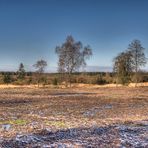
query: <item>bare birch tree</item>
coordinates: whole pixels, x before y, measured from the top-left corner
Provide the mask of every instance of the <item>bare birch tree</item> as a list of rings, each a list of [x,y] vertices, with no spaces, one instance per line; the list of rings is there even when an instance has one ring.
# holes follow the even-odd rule
[[[33,65],[37,71],[36,71],[38,75],[38,88],[39,86],[39,82],[40,84],[42,74],[44,73],[45,69],[47,66],[47,62],[41,59],[41,60],[38,61]]]
[[[138,40],[134,40],[130,43],[132,44],[129,44],[128,50],[131,52],[132,56],[133,71],[135,72],[135,81],[137,85],[138,81],[138,72],[139,72],[141,67],[145,66],[146,62],[145,52],[144,54],[144,52],[145,48],[143,48],[140,41]]]
[[[68,76],[68,80],[71,87],[71,74],[74,72],[79,70],[82,66],[86,66],[86,60],[89,59],[92,54],[92,51],[90,47],[91,46],[87,46],[83,47],[83,45],[80,41],[76,42],[73,38],[72,36],[68,36],[65,42],[61,46],[57,46],[55,50],[57,55],[58,55],[59,60],[58,61],[58,70],[59,72],[67,75]]]

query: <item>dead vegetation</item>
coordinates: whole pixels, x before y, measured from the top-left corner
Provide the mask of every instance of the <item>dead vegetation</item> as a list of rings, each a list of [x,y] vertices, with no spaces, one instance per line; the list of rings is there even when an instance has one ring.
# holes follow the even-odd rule
[[[109,147],[111,144],[113,147],[124,146],[137,146],[134,141],[135,135],[139,141],[139,145],[144,146],[148,146],[147,140],[148,130],[148,87],[141,87],[131,88],[127,87],[101,88],[93,88],[89,87],[85,88],[62,89],[51,89],[47,88],[43,89],[33,88],[22,88],[0,88],[0,142],[3,148],[14,144],[17,147],[35,146],[52,145],[56,147],[59,144],[64,147],[64,143],[66,146],[70,145],[84,147],[88,145],[93,146],[97,145],[104,147]],[[131,136],[131,141],[127,138]],[[141,128],[142,133],[138,132]],[[103,132],[101,134],[95,131]],[[143,135],[144,139],[140,141]],[[37,133],[41,133],[39,137]]]

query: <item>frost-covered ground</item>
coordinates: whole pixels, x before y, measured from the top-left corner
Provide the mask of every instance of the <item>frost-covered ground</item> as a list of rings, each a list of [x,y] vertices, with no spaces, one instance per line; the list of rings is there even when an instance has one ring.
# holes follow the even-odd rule
[[[19,147],[23,148],[28,147],[57,147],[61,148],[70,147],[123,147],[121,148],[128,147],[135,147],[144,148],[148,147],[148,121],[142,121],[144,122],[131,123],[128,125],[117,125],[105,127],[101,127],[81,128],[76,128],[64,130],[59,130],[55,132],[45,129],[38,133],[34,133],[25,135],[18,135],[14,138],[10,140],[4,140],[4,138],[1,142],[1,146],[5,148],[15,147]]]
[[[32,147],[57,147],[61,148],[70,147],[100,147],[104,148],[117,147],[121,148],[128,147],[148,148],[148,87],[131,88],[123,87],[119,88],[101,88],[95,89],[89,88],[70,89],[72,90],[64,89],[34,89],[22,88],[0,89],[0,147],[8,148],[21,147],[19,148]]]

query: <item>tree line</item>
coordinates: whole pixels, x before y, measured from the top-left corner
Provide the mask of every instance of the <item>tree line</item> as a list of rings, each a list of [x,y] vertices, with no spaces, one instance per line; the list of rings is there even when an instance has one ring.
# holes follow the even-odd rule
[[[140,41],[138,40],[133,40],[129,45],[127,49],[124,51],[118,54],[113,60],[113,73],[107,73],[106,76],[102,76],[102,74],[98,74],[93,81],[98,84],[112,83],[116,83],[125,85],[131,82],[139,83],[139,77],[141,77],[141,68],[145,66],[147,61],[145,54],[145,50],[142,46]],[[77,81],[76,79],[74,82],[74,78],[73,75],[74,75],[81,69],[87,65],[86,61],[93,55],[91,47],[89,45],[85,46],[79,41],[75,41],[73,37],[72,36],[68,36],[63,44],[55,48],[55,53],[57,54],[58,58],[58,72],[59,74],[57,79],[57,77],[53,79],[53,84],[56,85],[60,82],[61,84],[61,82],[65,83],[66,86],[70,86],[71,88],[71,83],[73,83]],[[47,62],[45,60],[41,59],[36,62],[33,66],[36,70],[34,74],[36,78],[38,86],[42,83],[46,84],[47,80],[47,78],[44,73],[47,66]],[[23,64],[24,63],[20,63],[18,70],[16,73],[16,79],[22,81],[24,80],[27,73]],[[4,83],[8,84],[12,82],[12,79],[10,73],[4,73],[3,79]],[[78,82],[83,82],[86,75],[82,73],[83,77],[80,81],[78,80]],[[30,76],[28,82],[32,83],[32,80]]]

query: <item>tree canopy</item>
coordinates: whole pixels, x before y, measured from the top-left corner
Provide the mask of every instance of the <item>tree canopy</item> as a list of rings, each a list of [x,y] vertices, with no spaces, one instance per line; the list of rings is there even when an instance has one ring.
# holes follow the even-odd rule
[[[88,46],[83,47],[83,44],[79,41],[75,41],[73,37],[72,36],[68,36],[66,39],[66,40],[61,46],[57,46],[55,50],[57,55],[58,55],[59,60],[58,61],[58,71],[61,73],[67,73],[69,76],[69,82],[70,80],[70,75],[74,72],[79,70],[82,66],[86,66],[86,60],[89,59],[92,54],[92,49]]]

